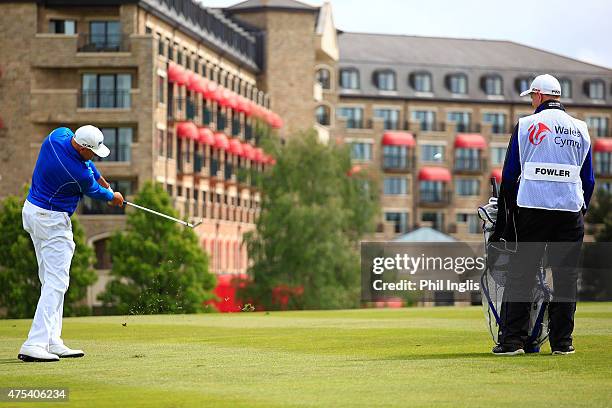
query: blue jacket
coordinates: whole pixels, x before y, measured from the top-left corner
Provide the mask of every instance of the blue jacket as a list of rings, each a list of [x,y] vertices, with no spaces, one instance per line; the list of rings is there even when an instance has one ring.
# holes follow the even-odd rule
[[[69,128],[62,127],[52,131],[42,144],[33,174],[31,187],[27,198],[32,204],[48,210],[66,212],[70,215],[74,213],[81,197],[85,195],[94,199],[109,201],[113,200],[113,193],[100,185],[97,181],[100,177],[100,173],[91,161],[85,161],[71,145],[71,139],[75,136]]]
[[[518,141],[518,124],[514,129],[513,133],[511,137],[503,167],[501,191],[510,206],[516,206],[516,202],[519,182],[519,177],[521,174],[521,170]],[[595,179],[592,164],[591,148],[588,153],[581,169],[580,175],[584,195],[585,209],[587,209],[594,189]],[[538,113],[546,109],[560,109],[565,110],[561,104],[545,102],[538,107],[534,113]]]

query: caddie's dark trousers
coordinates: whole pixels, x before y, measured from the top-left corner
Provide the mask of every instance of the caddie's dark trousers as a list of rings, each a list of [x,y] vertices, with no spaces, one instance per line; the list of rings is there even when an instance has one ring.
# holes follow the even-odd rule
[[[577,279],[577,269],[584,232],[583,216],[581,212],[556,211],[525,208],[516,208],[515,213],[515,221],[517,236],[517,253],[512,255],[500,316],[501,320],[501,328],[499,340],[500,344],[525,346],[525,342],[528,338],[531,293],[536,283],[536,277],[545,253],[547,265],[551,267],[553,278],[553,300],[549,306],[549,315],[550,343],[552,348],[571,345],[576,305]]]

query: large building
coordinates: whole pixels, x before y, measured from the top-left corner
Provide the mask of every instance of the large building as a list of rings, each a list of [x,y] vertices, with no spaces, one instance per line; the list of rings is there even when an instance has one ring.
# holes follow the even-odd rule
[[[474,209],[488,198],[488,178],[499,176],[511,129],[518,118],[531,112],[528,98],[518,97],[535,75],[546,72],[557,76],[562,81],[564,105],[590,126],[599,187],[610,189],[612,180],[612,140],[609,125],[612,108],[612,70],[511,42],[418,37],[341,32],[336,29],[330,5],[314,6],[292,0],[248,0],[225,9],[212,9],[194,0],[0,0],[0,196],[19,193],[29,179],[42,140],[54,127],[67,126],[73,129],[90,122],[102,128],[113,155],[96,164],[116,190],[132,195],[147,181],[157,182],[167,190],[182,217],[205,220],[197,230],[203,249],[210,253],[212,273],[244,273],[248,259],[241,237],[254,227],[261,196],[239,169],[263,171],[275,162],[260,149],[256,129],[275,130],[285,139],[314,126],[322,143],[349,143],[355,166],[379,178],[381,207],[376,238],[389,239],[419,226],[430,226],[460,238],[477,239],[478,225]],[[124,227],[125,215],[86,199],[78,211],[90,244],[95,247],[100,280],[90,292],[89,303],[96,304],[95,295],[103,286],[111,263],[106,241],[113,232]]]

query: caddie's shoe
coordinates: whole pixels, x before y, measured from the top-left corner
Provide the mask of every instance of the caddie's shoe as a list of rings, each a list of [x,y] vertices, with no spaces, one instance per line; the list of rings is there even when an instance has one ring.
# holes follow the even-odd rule
[[[18,359],[27,362],[52,362],[59,361],[59,357],[56,355],[48,352],[44,347],[38,346],[29,346],[23,345],[20,350],[18,355]]]
[[[517,345],[496,345],[498,346],[494,347],[492,351],[494,355],[505,356],[510,356],[526,354],[523,348]]]
[[[574,354],[575,352],[575,348],[571,345],[567,346],[561,346],[552,348],[552,355],[561,355]]]
[[[61,358],[77,358],[82,357],[86,354],[81,350],[73,350],[62,344],[58,344],[54,345],[49,345],[49,352]]]

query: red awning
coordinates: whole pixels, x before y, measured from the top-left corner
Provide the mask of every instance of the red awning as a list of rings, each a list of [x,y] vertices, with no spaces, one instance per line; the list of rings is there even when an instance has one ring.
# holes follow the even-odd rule
[[[187,87],[189,90],[196,91],[199,89],[199,85],[200,77],[199,75],[195,73],[190,71],[186,71],[187,83]]]
[[[172,62],[170,62],[167,69],[168,79],[171,82],[176,83],[179,85],[184,85],[187,81],[187,76],[184,69],[180,66]]]
[[[482,149],[486,149],[487,144],[483,136],[479,134],[457,134],[455,141],[455,148],[461,148]]]
[[[265,155],[262,148],[255,148],[254,151],[254,161],[261,163],[263,163]]]
[[[227,93],[226,93],[228,101],[228,106],[233,109],[235,110],[239,107],[239,103],[238,99],[239,95],[232,91],[227,90]]]
[[[597,139],[593,148],[594,152],[612,152],[612,139],[607,139],[599,138],[601,139]]]
[[[242,156],[243,155],[243,151],[242,144],[239,140],[235,139],[232,139],[229,143],[229,152],[233,154],[238,156]]]
[[[211,129],[204,127],[200,128],[199,129],[199,137],[198,141],[201,143],[211,146],[215,146],[215,138],[213,133]]]
[[[254,148],[251,144],[247,143],[242,143],[242,145],[243,157],[244,157],[250,160],[254,160]]]
[[[502,169],[500,168],[497,168],[493,169],[490,176],[491,178],[495,178],[498,183],[500,183],[502,178]]]
[[[415,141],[414,137],[412,133],[404,132],[396,132],[388,131],[383,134],[382,140],[382,144],[388,146],[398,146],[415,147]]]
[[[199,136],[199,132],[197,126],[192,122],[181,122],[176,125],[177,136],[180,138],[186,138],[194,140],[197,140]]]
[[[214,81],[207,80],[206,86],[204,90],[204,97],[209,100],[215,100],[218,87],[217,83],[213,82]]]
[[[443,167],[428,166],[421,168],[418,175],[418,179],[424,181],[434,181],[451,182],[451,174],[448,169]]]
[[[215,142],[214,147],[218,149],[227,150],[229,147],[229,143],[228,139],[225,134],[221,132],[217,132],[214,136],[215,136]]]

